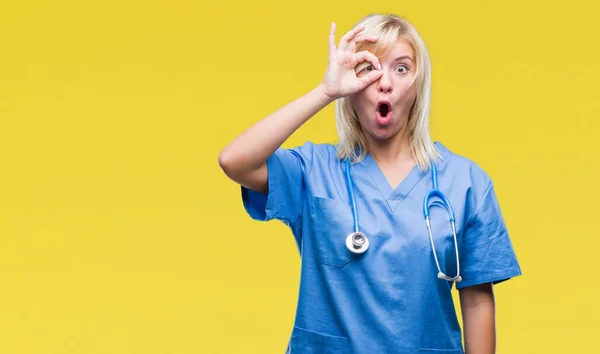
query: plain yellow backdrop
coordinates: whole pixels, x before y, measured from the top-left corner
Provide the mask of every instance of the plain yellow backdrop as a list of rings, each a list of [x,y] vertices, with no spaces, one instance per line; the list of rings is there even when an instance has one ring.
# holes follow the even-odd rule
[[[331,20],[338,25],[337,40],[368,12],[390,12],[405,17],[416,26],[429,48],[433,67],[432,136],[454,151],[475,161],[492,176],[524,275],[496,286],[498,353],[590,353],[596,351],[600,331],[598,207],[599,94],[598,1],[575,0],[568,2],[536,1],[290,1],[61,1],[2,1],[0,13],[0,354],[153,353],[283,353],[291,332],[298,292],[300,259],[292,235],[281,222],[253,222],[243,210],[239,187],[225,177],[217,163],[218,152],[245,128],[314,87],[321,80],[327,61],[327,36]],[[307,141],[336,142],[332,104],[296,132],[284,146],[291,147]]]

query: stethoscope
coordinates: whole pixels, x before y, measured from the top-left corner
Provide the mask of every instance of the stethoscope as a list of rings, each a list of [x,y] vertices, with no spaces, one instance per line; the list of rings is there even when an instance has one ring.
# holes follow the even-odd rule
[[[423,212],[435,260],[438,270],[438,278],[458,282],[462,281],[460,274],[460,270],[455,223],[455,215],[452,207],[446,196],[438,189],[437,176],[437,172],[434,162],[431,163],[432,179],[432,190],[427,193],[424,199],[423,208]],[[452,228],[455,248],[456,252],[457,274],[455,277],[450,277],[443,273],[441,270],[436,252],[430,224],[429,199],[433,196],[437,196],[442,200],[432,202],[431,205],[438,205],[444,207],[449,217],[449,220]],[[350,199],[352,209],[354,225],[354,232],[350,233],[346,238],[346,246],[352,253],[361,254],[365,252],[369,247],[369,241],[366,235],[359,231],[358,215],[353,191],[352,180],[350,172],[350,162],[348,158],[345,160],[346,168],[346,183]]]

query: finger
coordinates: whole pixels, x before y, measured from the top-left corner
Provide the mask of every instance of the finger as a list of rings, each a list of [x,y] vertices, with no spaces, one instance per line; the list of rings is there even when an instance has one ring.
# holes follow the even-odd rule
[[[379,36],[375,35],[358,35],[354,38],[353,42],[358,43],[363,41],[367,41],[374,42],[378,40]]]
[[[353,38],[361,31],[365,29],[365,25],[360,25],[351,30],[342,37],[339,44],[338,48],[340,51],[344,51],[349,41]]]
[[[361,90],[372,84],[374,82],[383,74],[383,71],[379,70],[375,71],[371,71],[366,75],[360,78],[358,78],[360,90]]]
[[[356,62],[354,66],[365,61],[368,61],[372,63],[376,69],[381,70],[381,65],[379,59],[374,54],[370,52],[365,50],[357,53],[354,56]]]
[[[357,35],[354,39],[349,42],[346,48],[346,50],[350,52],[355,52],[357,43],[363,42],[366,41],[371,42],[375,42],[378,40],[379,36],[375,36]]]
[[[335,55],[336,51],[335,38],[335,34],[336,26],[334,22],[331,23],[331,24],[328,42],[329,56],[330,60]]]

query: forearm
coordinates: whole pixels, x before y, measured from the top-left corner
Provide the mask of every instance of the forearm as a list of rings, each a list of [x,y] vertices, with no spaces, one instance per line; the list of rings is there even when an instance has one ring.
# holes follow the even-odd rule
[[[303,96],[289,103],[258,122],[243,132],[222,150],[219,156],[219,164],[228,166],[231,173],[243,173],[255,170],[262,166],[271,155],[303,124],[334,100],[325,93],[321,83],[319,85]]]
[[[496,344],[495,313],[495,307],[492,301],[478,303],[478,304],[472,307],[467,307],[463,309],[463,321],[465,345],[466,354],[495,354]]]
[[[462,312],[465,347],[466,354],[495,354],[496,344],[495,313],[495,299],[492,283],[486,283],[467,287],[459,291],[460,302]]]

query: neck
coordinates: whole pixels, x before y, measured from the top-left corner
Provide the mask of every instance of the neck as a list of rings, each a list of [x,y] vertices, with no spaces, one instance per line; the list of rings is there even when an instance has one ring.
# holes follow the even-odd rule
[[[365,135],[366,145],[367,150],[372,157],[377,163],[387,165],[395,165],[407,163],[414,164],[415,160],[411,149],[408,134],[404,126],[397,134],[387,139],[383,140],[376,139],[371,136]]]

